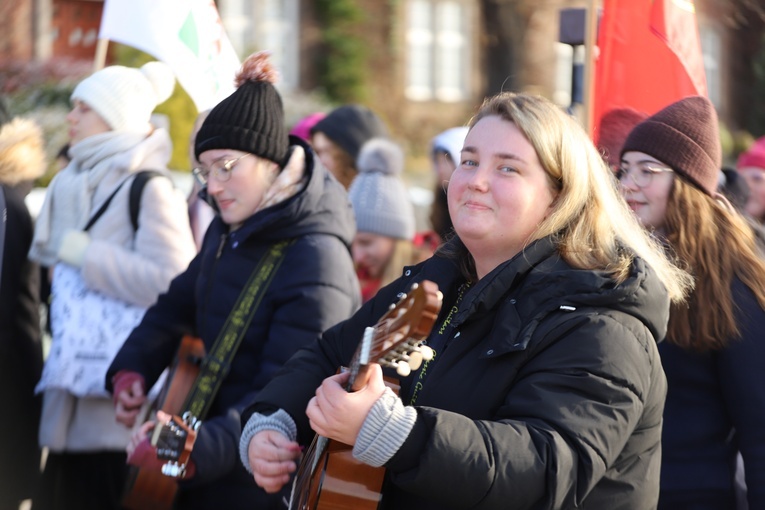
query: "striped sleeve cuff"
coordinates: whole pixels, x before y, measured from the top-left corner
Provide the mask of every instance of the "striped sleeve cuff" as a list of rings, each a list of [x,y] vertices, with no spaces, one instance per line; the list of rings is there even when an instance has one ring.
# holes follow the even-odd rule
[[[381,467],[397,452],[408,436],[414,426],[417,416],[416,410],[410,406],[405,406],[401,400],[389,387],[378,400],[377,400],[367,416],[358,435],[353,451],[354,458],[374,467]]]
[[[264,430],[274,430],[279,432],[286,436],[290,441],[296,441],[297,437],[297,430],[295,422],[289,414],[282,409],[270,415],[263,415],[258,413],[254,413],[247,422],[242,432],[240,439],[239,450],[241,462],[249,473],[253,474],[252,470],[249,463],[248,454],[249,444],[255,434]]]

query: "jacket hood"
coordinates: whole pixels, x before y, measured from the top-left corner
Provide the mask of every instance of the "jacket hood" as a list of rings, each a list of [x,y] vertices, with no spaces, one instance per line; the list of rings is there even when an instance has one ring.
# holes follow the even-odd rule
[[[617,284],[609,274],[603,271],[574,269],[560,257],[552,239],[548,237],[535,242],[515,257],[496,268],[470,289],[465,296],[462,309],[455,319],[455,324],[465,321],[473,314],[491,310],[507,297],[513,299],[522,323],[532,325],[532,329],[524,333],[527,338],[533,331],[534,325],[547,315],[558,310],[591,307],[616,310],[633,316],[642,322],[651,332],[658,343],[666,336],[669,313],[669,298],[656,273],[640,258],[634,259],[629,275],[624,282]]]
[[[271,242],[300,236],[306,234],[323,234],[337,236],[349,249],[356,230],[352,207],[345,190],[321,164],[308,144],[298,137],[290,136],[290,154],[296,145],[302,147],[305,153],[305,170],[306,182],[303,188],[289,199],[257,212],[245,221],[238,231],[245,238],[256,235],[259,241]],[[218,229],[228,229],[217,216],[214,222],[219,223]]]
[[[41,129],[34,121],[17,117],[0,128],[0,183],[13,186],[25,181],[37,179],[46,172],[46,155],[44,149],[43,134]]]

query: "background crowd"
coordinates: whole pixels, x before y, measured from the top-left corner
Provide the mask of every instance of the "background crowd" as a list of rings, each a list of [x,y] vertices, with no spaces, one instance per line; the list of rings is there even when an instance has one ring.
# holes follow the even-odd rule
[[[740,155],[734,168],[723,168],[716,112],[706,97],[687,97],[652,115],[622,108],[604,115],[594,145],[576,121],[552,103],[532,95],[505,93],[488,99],[464,125],[433,133],[428,149],[434,190],[427,227],[419,226],[405,180],[404,147],[375,112],[357,103],[311,114],[289,127],[268,54],[256,52],[245,61],[231,96],[199,115],[189,143],[195,186],[187,197],[174,187],[167,168],[171,147],[166,131],[152,123],[151,112],[170,95],[175,78],[165,65],[155,61],[136,69],[113,65],[92,74],[74,88],[62,166],[50,185],[41,211],[33,220],[23,198],[46,167],[43,136],[35,123],[0,112],[0,371],[2,395],[14,418],[3,420],[0,442],[0,510],[14,509],[30,498],[34,509],[118,509],[137,469],[159,474],[161,464],[149,439],[161,416],[150,410],[184,335],[199,338],[208,357],[201,372],[213,382],[210,394],[198,384],[186,403],[203,419],[189,460],[177,481],[176,509],[216,508],[223,499],[230,508],[283,508],[302,454],[315,433],[350,445],[358,462],[387,468],[382,500],[384,508],[578,508],[765,509],[765,265],[765,136]],[[443,300],[426,341],[436,356],[413,371],[396,395],[384,386],[382,369],[374,365],[355,394],[343,390],[349,375],[332,375],[350,361],[361,337],[413,284],[435,280]],[[43,361],[42,331],[47,321],[53,343]]]

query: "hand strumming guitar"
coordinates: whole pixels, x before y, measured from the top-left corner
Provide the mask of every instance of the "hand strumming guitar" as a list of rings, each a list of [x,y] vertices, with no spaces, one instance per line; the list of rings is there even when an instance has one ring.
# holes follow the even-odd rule
[[[297,468],[297,462],[302,450],[298,443],[289,440],[285,435],[275,430],[264,430],[254,435],[248,446],[248,456],[256,484],[262,488],[268,493],[276,493],[289,482],[291,475]]]
[[[348,393],[344,386],[348,381],[350,373],[337,374],[324,380],[307,406],[306,412],[313,430],[318,434],[348,444],[354,444],[367,415],[374,404],[386,390],[380,366],[375,364],[368,373],[369,377],[364,387],[352,393]],[[289,482],[291,475],[296,469],[301,450],[300,446],[276,430],[264,430],[254,435],[248,446],[248,460],[254,475],[255,482],[268,493],[276,493]]]

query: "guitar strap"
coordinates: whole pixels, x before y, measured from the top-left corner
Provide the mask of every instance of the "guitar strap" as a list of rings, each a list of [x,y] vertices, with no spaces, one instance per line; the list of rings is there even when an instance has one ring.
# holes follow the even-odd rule
[[[228,372],[236,352],[245,334],[264,295],[283,260],[286,250],[295,240],[287,240],[274,244],[271,248],[259,261],[217,337],[209,353],[203,362],[200,372],[193,385],[182,408],[198,420],[203,420],[224,378]]]

